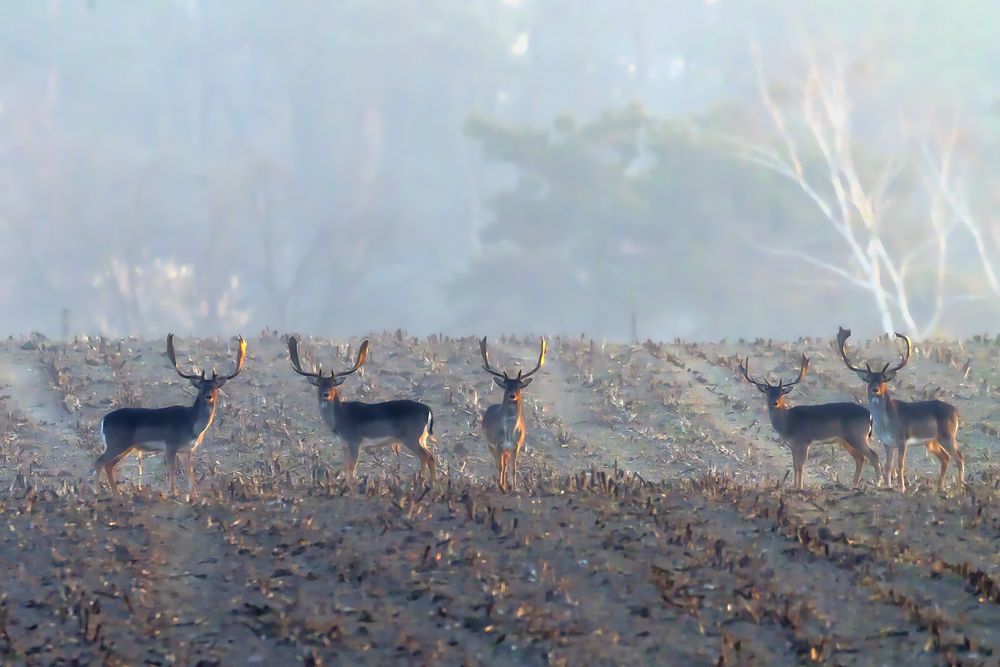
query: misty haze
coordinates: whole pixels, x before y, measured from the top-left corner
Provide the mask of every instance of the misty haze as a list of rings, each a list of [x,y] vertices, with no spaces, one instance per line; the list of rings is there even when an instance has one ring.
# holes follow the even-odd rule
[[[608,2],[580,4],[566,1],[233,3],[184,0],[143,3],[47,0],[0,9],[0,224],[5,282],[0,301],[8,333],[158,335],[167,330],[204,335],[275,328],[338,336],[401,328],[410,333],[540,332],[645,339],[828,335],[847,320],[865,335],[901,329],[917,337],[969,335],[993,328],[1000,292],[995,188],[990,185],[998,140],[995,65],[1000,11],[989,2],[916,6],[908,2]]]
[[[1000,3],[827,0],[31,0],[0,5],[0,440],[0,662],[4,665],[711,665],[996,665],[1000,622],[1000,189],[992,185],[1000,158]]]

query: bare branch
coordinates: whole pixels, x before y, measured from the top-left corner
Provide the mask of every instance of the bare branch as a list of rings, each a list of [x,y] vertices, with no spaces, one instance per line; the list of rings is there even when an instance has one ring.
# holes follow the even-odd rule
[[[788,161],[798,180],[804,180],[804,172],[796,146],[779,107],[775,102],[768,89],[761,63],[760,53],[756,43],[751,42],[751,50],[756,72],[759,92],[765,108],[773,121],[785,146],[788,156]]]
[[[952,156],[957,139],[957,122],[952,128],[945,143],[939,160],[932,157],[930,149],[926,142],[920,142],[920,150],[925,169],[930,172],[932,178],[936,182],[935,197],[943,200],[948,206],[958,222],[967,230],[975,246],[982,270],[991,291],[995,294],[1000,294],[1000,281],[980,226],[969,210],[966,199],[958,195],[951,184],[950,172]]]
[[[748,240],[748,244],[758,250],[772,255],[796,258],[808,264],[822,269],[839,277],[856,286],[866,290],[872,289],[870,282],[857,277],[848,270],[835,264],[820,259],[803,251],[789,248],[778,248],[762,245],[752,240]]]

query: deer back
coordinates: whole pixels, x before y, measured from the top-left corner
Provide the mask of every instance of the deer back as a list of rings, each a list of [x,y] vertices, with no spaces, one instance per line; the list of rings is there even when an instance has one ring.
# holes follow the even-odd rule
[[[781,436],[803,442],[817,442],[841,438],[852,441],[858,438],[866,438],[871,429],[871,415],[865,407],[850,402],[826,403],[825,404],[796,406],[782,410],[770,409],[772,424]]]
[[[955,437],[959,423],[959,412],[951,405],[939,400],[931,400],[910,402],[894,399],[887,394],[879,397],[874,396],[870,397],[870,405],[875,424],[875,429],[879,439],[888,442],[897,442],[906,440],[951,439]]]

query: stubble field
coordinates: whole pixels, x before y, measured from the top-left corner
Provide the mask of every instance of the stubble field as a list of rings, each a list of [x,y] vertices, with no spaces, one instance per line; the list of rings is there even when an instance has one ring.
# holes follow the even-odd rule
[[[193,401],[186,383],[171,370],[162,340],[11,340],[0,344],[0,563],[7,574],[0,604],[0,653],[5,663],[203,664],[530,664],[996,664],[1000,656],[1000,491],[997,452],[1000,341],[990,338],[920,345],[892,388],[899,399],[937,397],[955,404],[963,417],[958,439],[967,459],[968,485],[935,492],[937,460],[920,450],[910,451],[907,493],[874,487],[874,471],[866,466],[860,491],[847,487],[854,461],[832,446],[813,447],[803,494],[788,491],[789,453],[773,434],[761,395],[737,376],[736,354],[752,353],[752,371],[794,377],[801,351],[812,359],[810,373],[790,397],[791,405],[863,398],[863,384],[844,368],[830,340],[612,345],[580,339],[553,339],[547,363],[525,395],[528,436],[518,493],[496,492],[491,457],[479,433],[479,414],[501,395],[482,368],[475,339],[415,339],[392,333],[374,336],[365,372],[343,385],[348,398],[372,401],[406,397],[424,401],[434,409],[439,482],[431,489],[415,477],[416,459],[387,449],[363,451],[354,485],[341,476],[342,451],[318,416],[315,390],[289,368],[285,339],[272,333],[248,339],[248,359],[242,375],[228,384],[216,421],[195,458],[199,497],[166,497],[166,472],[160,457],[145,456],[141,486],[134,457],[118,466],[123,497],[94,491],[90,469],[102,447],[97,423],[108,410],[125,405],[162,406]],[[234,341],[178,338],[179,362],[231,368]],[[491,355],[499,367],[534,366],[538,339],[491,340]],[[305,357],[346,368],[359,341],[303,339]],[[852,348],[869,358],[895,359],[896,347],[884,338]]]

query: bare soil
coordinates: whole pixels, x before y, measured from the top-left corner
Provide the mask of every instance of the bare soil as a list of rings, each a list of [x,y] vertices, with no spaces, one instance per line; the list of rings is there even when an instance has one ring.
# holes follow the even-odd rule
[[[1000,347],[995,339],[922,344],[892,387],[899,398],[941,397],[958,407],[969,483],[935,492],[937,460],[916,450],[909,458],[907,493],[874,487],[874,471],[866,467],[861,490],[846,488],[854,463],[834,447],[814,447],[803,494],[787,489],[790,454],[772,432],[761,395],[737,376],[736,355],[751,354],[751,371],[794,377],[800,352],[812,358],[812,371],[790,397],[793,404],[863,399],[863,385],[844,368],[829,340],[613,345],[579,339],[553,339],[545,367],[525,393],[528,434],[521,492],[506,495],[495,490],[491,457],[479,433],[478,416],[501,395],[481,366],[476,339],[413,339],[397,333],[374,336],[365,373],[344,384],[348,397],[369,401],[410,396],[433,407],[440,480],[432,489],[416,478],[417,461],[387,449],[364,451],[353,485],[340,474],[342,451],[318,416],[315,389],[289,369],[284,338],[270,334],[251,339],[245,373],[227,385],[217,420],[196,457],[199,498],[167,498],[163,461],[147,455],[141,482],[134,458],[119,466],[123,497],[93,487],[91,467],[101,448],[98,424],[105,412],[123,405],[161,406],[193,401],[188,385],[168,366],[163,341],[99,340],[0,343],[0,564],[8,574],[0,602],[0,653],[5,664],[346,664],[404,662],[419,664],[996,664],[1000,656],[1000,559],[1000,474],[994,464],[1000,425],[996,370]],[[233,363],[234,340],[177,339],[180,362],[224,371]],[[532,367],[537,359],[538,339],[491,340],[493,359],[502,368]],[[359,341],[302,340],[303,353],[319,363],[347,367]],[[859,345],[858,354],[889,359],[898,352],[887,339]]]

